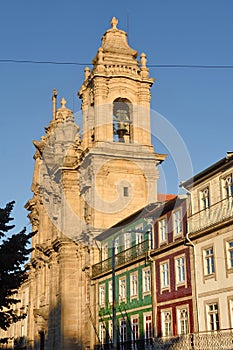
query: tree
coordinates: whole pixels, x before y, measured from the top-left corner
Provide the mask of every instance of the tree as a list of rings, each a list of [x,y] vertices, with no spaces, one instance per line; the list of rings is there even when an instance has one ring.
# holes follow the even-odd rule
[[[32,249],[27,247],[34,233],[27,234],[25,228],[19,233],[8,236],[8,232],[16,226],[9,223],[14,219],[10,217],[15,201],[13,201],[5,205],[5,208],[0,208],[0,329],[6,330],[10,325],[25,317],[25,315],[19,315],[13,307],[16,304],[20,301],[16,297],[16,293],[18,289],[27,278],[27,268],[24,266]]]

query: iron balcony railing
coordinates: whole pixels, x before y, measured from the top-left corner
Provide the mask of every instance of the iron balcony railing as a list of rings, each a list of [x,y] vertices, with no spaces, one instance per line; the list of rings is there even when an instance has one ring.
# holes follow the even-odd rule
[[[117,267],[128,262],[129,262],[142,256],[148,251],[149,247],[149,242],[150,241],[146,240],[123,251],[115,255],[115,267]],[[96,277],[98,275],[108,271],[112,269],[112,257],[108,258],[108,259],[101,261],[98,263],[92,266],[92,277]]]
[[[188,232],[191,233],[197,232],[201,230],[205,229],[222,222],[231,218],[232,218],[233,214],[233,198],[231,197],[232,198],[227,198],[209,207],[194,214],[188,218]]]
[[[167,337],[163,337],[153,338],[141,340],[136,340],[121,342],[117,343],[117,350],[221,350],[233,350],[233,329],[227,329],[225,330],[213,331],[197,333],[193,333],[176,336]],[[95,345],[94,350],[113,350],[112,342],[108,344],[99,344]]]

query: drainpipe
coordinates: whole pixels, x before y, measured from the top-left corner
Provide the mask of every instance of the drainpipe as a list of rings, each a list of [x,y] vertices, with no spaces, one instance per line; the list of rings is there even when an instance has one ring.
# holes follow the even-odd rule
[[[196,283],[197,279],[196,274],[196,265],[197,267],[196,260],[196,247],[192,241],[190,240],[188,232],[186,234],[186,239],[193,248],[193,253],[194,267],[193,271],[194,279],[194,283],[195,303],[196,310],[197,328],[198,333],[199,331],[199,314],[198,305],[197,288]]]
[[[151,249],[154,249],[154,243],[153,224],[153,219],[148,219],[145,221],[147,221],[149,228],[150,239],[151,245],[149,248],[147,256],[150,264],[151,282],[151,290],[152,310],[152,336],[153,338],[157,336],[157,312],[156,293],[156,279],[155,260],[151,257],[150,253]]]
[[[117,350],[117,333],[116,314],[116,293],[115,274],[115,239],[113,239],[112,244],[112,320],[113,338],[113,350]]]
[[[191,240],[189,236],[189,229],[187,224],[186,240],[193,248],[193,261],[194,267],[193,271],[194,279],[194,293],[196,313],[197,328],[197,332],[199,332],[199,317],[198,302],[197,291],[196,280],[197,282],[196,273],[196,265],[197,267],[196,260],[196,247],[194,243]],[[188,194],[190,197],[192,193],[181,185],[180,187],[184,189]],[[188,223],[188,219],[187,217],[187,221]],[[193,313],[194,315],[194,312]]]

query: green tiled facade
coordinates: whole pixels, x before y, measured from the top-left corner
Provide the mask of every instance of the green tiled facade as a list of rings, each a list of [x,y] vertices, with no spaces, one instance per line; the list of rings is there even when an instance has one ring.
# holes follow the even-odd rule
[[[112,247],[115,243],[115,272],[116,314],[117,336],[119,342],[149,338],[152,336],[152,309],[151,286],[151,263],[148,257],[148,253],[151,243],[151,228],[145,219],[138,218],[120,229],[113,230],[103,234],[103,240],[100,234],[101,244],[101,253],[100,262],[92,267],[92,277],[96,282],[96,293],[98,301],[98,305],[99,339],[101,343],[112,343],[112,317],[113,313],[112,298],[112,255],[113,251]],[[108,259],[102,260],[103,256]]]

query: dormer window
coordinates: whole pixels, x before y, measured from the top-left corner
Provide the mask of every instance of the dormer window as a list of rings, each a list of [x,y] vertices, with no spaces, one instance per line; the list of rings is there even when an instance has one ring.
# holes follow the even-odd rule
[[[232,174],[230,174],[225,178],[223,179],[224,183],[224,192],[225,190],[224,196],[225,198],[229,198],[233,196],[233,187]]]
[[[130,142],[130,138],[131,130],[130,126],[131,122],[130,113],[130,103],[127,99],[119,98],[113,102],[113,129],[114,141],[119,142]]]
[[[201,191],[200,194],[200,209],[203,210],[207,210],[205,209],[209,208],[210,204],[209,192],[209,188],[207,187]]]

